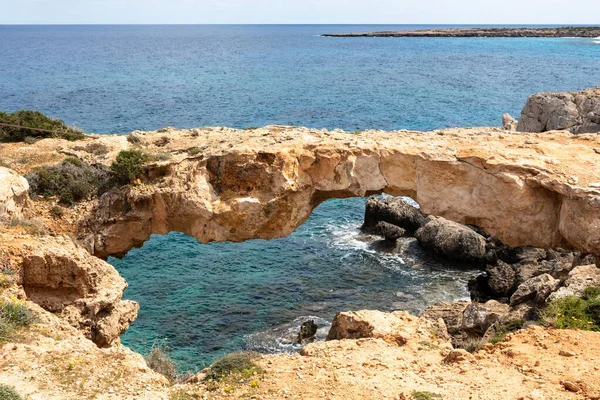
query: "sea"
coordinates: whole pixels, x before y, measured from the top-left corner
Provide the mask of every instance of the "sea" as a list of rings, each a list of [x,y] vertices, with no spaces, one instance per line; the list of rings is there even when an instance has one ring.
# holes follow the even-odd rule
[[[11,112],[21,109],[36,109],[95,134],[126,134],[134,130],[153,130],[168,126],[183,128],[210,126],[252,127],[279,124],[354,131],[368,129],[408,129],[425,130],[461,126],[498,126],[505,111],[517,117],[529,94],[544,91],[573,91],[600,85],[600,39],[475,38],[326,38],[319,35],[329,33],[451,27],[418,25],[246,25],[16,26],[0,26],[0,110]],[[166,344],[181,370],[197,371],[225,353],[241,350],[268,352],[295,352],[301,347],[294,341],[301,323],[311,318],[319,324],[318,339],[323,340],[333,316],[340,311],[363,309],[421,311],[432,303],[467,298],[466,282],[478,272],[425,255],[413,239],[403,239],[392,249],[358,231],[363,218],[365,198],[330,200],[319,206],[308,221],[288,237],[276,240],[202,244],[180,232],[154,236],[141,248],[130,251],[123,259],[108,259],[130,283],[123,297],[140,302],[139,317],[122,337],[123,343],[143,353],[158,344]]]

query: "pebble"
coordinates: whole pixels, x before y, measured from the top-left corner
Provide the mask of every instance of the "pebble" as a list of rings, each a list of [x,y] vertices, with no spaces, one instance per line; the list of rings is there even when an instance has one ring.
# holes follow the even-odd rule
[[[577,384],[571,381],[567,380],[564,380],[560,382],[565,388],[566,389],[573,392],[579,392],[581,389]]]
[[[569,357],[573,357],[577,354],[571,351],[567,350],[562,349],[564,350],[560,350],[559,354],[560,356]]]

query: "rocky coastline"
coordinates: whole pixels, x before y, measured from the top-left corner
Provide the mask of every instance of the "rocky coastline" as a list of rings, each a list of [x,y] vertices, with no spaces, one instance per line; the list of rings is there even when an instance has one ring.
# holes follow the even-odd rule
[[[397,31],[366,32],[362,33],[347,33],[323,34],[324,37],[432,37],[437,38],[444,37],[479,38],[483,37],[508,38],[572,38],[576,37],[583,38],[595,38],[600,37],[600,27],[595,27],[592,26],[588,27],[529,28],[459,28]]]
[[[596,264],[600,250],[600,169],[600,136],[590,132],[600,114],[597,88],[575,94],[539,94],[529,100],[518,122],[505,115],[503,128],[448,129],[429,132],[401,131],[342,132],[282,126],[242,130],[221,127],[185,130],[169,129],[120,135],[88,135],[78,141],[51,138],[19,143],[0,143],[0,305],[24,307],[37,315],[35,321],[0,343],[0,383],[15,386],[22,395],[36,399],[329,398],[416,398],[418,392],[450,399],[478,398],[483,399],[600,399],[597,361],[600,357],[599,333],[536,326],[539,316],[553,300],[582,297],[588,288],[600,287],[600,270]],[[403,312],[359,311],[340,312],[335,318],[326,341],[309,343],[316,326],[307,321],[297,339],[306,344],[300,354],[258,356],[259,368],[235,381],[208,380],[210,369],[176,382],[152,370],[141,356],[121,345],[119,337],[136,317],[139,305],[121,298],[127,283],[103,258],[122,255],[155,235],[179,230],[203,242],[275,238],[287,235],[306,220],[314,208],[327,199],[380,194],[396,196],[368,199],[362,230],[392,244],[401,237],[413,236],[424,250],[439,258],[480,268],[481,273],[469,283],[472,302],[434,304],[418,317]],[[62,208],[56,196],[29,197],[31,172],[67,162],[69,171],[93,167],[105,172],[125,150],[144,151],[145,163],[130,183],[110,186],[99,196],[84,199]],[[420,205],[417,209],[397,197],[410,196]],[[532,133],[518,130],[530,126]]]

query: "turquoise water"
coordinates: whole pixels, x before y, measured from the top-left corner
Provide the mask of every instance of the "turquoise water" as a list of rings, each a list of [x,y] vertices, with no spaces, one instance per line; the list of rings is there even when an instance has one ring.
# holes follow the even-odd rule
[[[539,91],[576,90],[600,84],[600,40],[585,39],[321,38],[320,33],[416,28],[407,26],[316,26],[0,26],[0,110],[37,109],[94,133],[128,133],[135,129],[156,129],[169,125],[183,128],[216,125],[242,127],[282,124],[355,130],[369,128],[422,130],[455,126],[497,126],[504,111],[517,116],[528,95]],[[224,353],[244,348],[266,351],[295,351],[292,339],[300,323],[308,317],[318,318],[321,338],[336,311],[367,308],[387,310],[402,309],[417,312],[433,302],[466,297],[466,279],[475,272],[428,259],[410,239],[401,243],[399,253],[388,253],[358,234],[364,208],[364,199],[333,200],[320,206],[308,222],[286,239],[202,245],[182,234],[155,236],[142,248],[131,251],[123,260],[109,259],[129,282],[125,297],[141,302],[140,316],[123,338],[123,342],[142,352],[156,339],[166,338],[181,369],[197,369]]]

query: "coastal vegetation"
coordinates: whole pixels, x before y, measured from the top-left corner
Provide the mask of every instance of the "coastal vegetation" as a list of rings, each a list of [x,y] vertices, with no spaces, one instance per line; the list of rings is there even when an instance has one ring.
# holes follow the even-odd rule
[[[108,169],[100,165],[91,165],[75,157],[67,157],[60,164],[36,168],[25,177],[29,183],[32,198],[40,197],[57,197],[60,204],[67,206],[71,206],[78,202],[91,199],[106,192],[111,188],[129,184],[142,173],[144,164],[150,159],[146,154],[138,150],[125,150],[120,152],[115,160]],[[54,207],[51,213],[56,217],[60,217],[62,213],[61,209]]]
[[[178,377],[177,368],[176,364],[169,355],[169,349],[164,340],[162,341],[155,341],[150,350],[144,357],[149,368],[165,376],[172,383],[176,381]]]
[[[130,183],[142,173],[144,164],[150,159],[146,154],[139,150],[124,150],[118,153],[116,160],[112,164],[110,168],[114,178],[117,182],[123,185]]]
[[[594,331],[600,331],[600,287],[591,287],[586,289],[581,297],[570,296],[552,301],[542,312],[542,323],[547,326],[562,329],[576,329]]]
[[[0,384],[0,400],[22,400],[22,398],[19,394],[14,387],[2,384]]]
[[[210,380],[219,381],[233,375],[239,376],[242,379],[249,379],[254,375],[263,374],[264,370],[254,362],[261,356],[257,353],[253,352],[237,352],[225,356],[219,359],[212,364],[206,377],[205,380]]]
[[[85,162],[73,157],[67,157],[59,165],[41,167],[24,176],[29,183],[31,193],[33,198],[40,196],[45,197],[56,196],[61,204],[66,206],[70,206],[83,200],[88,200],[96,196],[101,191],[107,188],[111,179],[111,172],[100,166],[92,166]]]
[[[0,343],[4,343],[13,338],[15,333],[18,329],[26,327],[31,325],[37,321],[36,315],[25,306],[24,303],[15,298],[11,298],[7,300],[0,300]]]
[[[62,120],[50,118],[38,111],[25,110],[21,110],[10,114],[4,112],[0,112],[0,142],[20,142],[33,143],[36,139],[47,138],[59,138],[71,141],[83,139],[84,135],[82,131],[76,128],[67,126]]]

